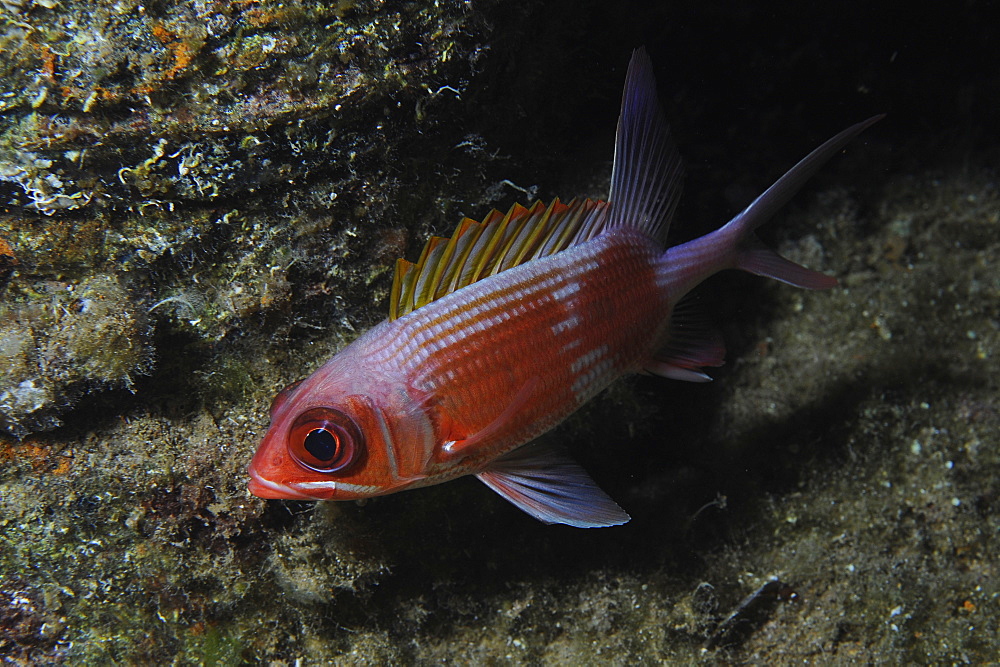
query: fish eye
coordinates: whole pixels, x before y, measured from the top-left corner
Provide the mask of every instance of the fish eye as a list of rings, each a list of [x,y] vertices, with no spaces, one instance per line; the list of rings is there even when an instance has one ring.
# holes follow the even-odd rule
[[[288,451],[292,458],[303,467],[317,472],[328,473],[343,471],[357,461],[363,453],[365,442],[360,430],[356,424],[348,415],[334,408],[320,407],[307,410],[297,417],[289,432]]]

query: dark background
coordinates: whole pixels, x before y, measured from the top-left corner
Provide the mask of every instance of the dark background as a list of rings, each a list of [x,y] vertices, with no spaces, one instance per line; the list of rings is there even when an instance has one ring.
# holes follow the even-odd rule
[[[557,2],[525,8],[508,4],[496,7],[496,32],[490,61],[495,69],[482,91],[488,117],[501,126],[515,120],[510,152],[531,162],[532,144],[547,146],[541,160],[590,157],[609,160],[621,86],[631,49],[644,44],[653,60],[662,100],[687,168],[687,195],[681,204],[680,218],[706,220],[710,228],[742,206],[812,148],[848,125],[880,112],[889,116],[860,141],[881,144],[884,169],[962,162],[972,153],[992,159],[996,153],[1000,75],[994,33],[1000,13],[995,3],[782,3],[583,3]],[[561,122],[531,122],[536,116],[559,117]],[[553,165],[535,174],[560,173]]]

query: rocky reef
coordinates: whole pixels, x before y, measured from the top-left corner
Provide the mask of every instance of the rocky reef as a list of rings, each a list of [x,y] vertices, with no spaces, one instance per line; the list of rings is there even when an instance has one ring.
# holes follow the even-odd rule
[[[861,3],[758,14],[733,2],[674,8],[582,2],[182,2],[7,0],[0,4],[0,527],[0,655],[14,664],[570,663],[984,662],[996,656],[1000,375],[1000,188],[996,175],[998,73],[988,67],[990,21],[972,8],[912,7],[908,22]],[[745,275],[718,275],[701,292],[706,312],[723,327],[729,353],[713,384],[695,386],[642,377],[623,380],[554,432],[634,518],[623,528],[587,531],[537,524],[471,479],[353,505],[263,501],[247,494],[245,468],[264,430],[271,398],[384,316],[393,262],[461,219],[532,198],[606,195],[621,82],[631,49],[646,43],[689,176],[674,232],[680,241],[720,225],[821,140],[874,112],[890,114],[827,167],[763,232],[785,255],[839,277],[841,288],[812,294]]]

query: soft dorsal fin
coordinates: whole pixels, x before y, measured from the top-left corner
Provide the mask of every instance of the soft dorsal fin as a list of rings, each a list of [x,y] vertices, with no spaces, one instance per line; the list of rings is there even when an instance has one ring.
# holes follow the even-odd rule
[[[609,203],[612,209],[607,228],[622,227],[636,228],[665,244],[669,226],[681,192],[682,163],[676,148],[671,138],[667,122],[657,97],[656,84],[650,59],[642,47],[633,53],[628,69],[617,130]]]
[[[422,306],[481,279],[538,258],[550,255],[593,238],[603,229],[608,207],[607,202],[590,200],[574,200],[565,205],[557,199],[547,206],[539,200],[529,208],[516,204],[505,215],[494,209],[481,223],[466,217],[462,220],[451,237],[431,237],[427,242],[418,261],[414,263],[401,259],[397,261],[390,299],[390,320],[396,319]]]

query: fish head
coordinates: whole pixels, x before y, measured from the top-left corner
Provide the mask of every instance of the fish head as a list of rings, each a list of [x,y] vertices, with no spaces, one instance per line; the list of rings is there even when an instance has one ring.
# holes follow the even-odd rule
[[[351,364],[337,363],[339,355],[310,377],[278,394],[272,405],[271,424],[249,466],[249,491],[260,498],[311,500],[351,500],[392,493],[419,481],[423,462],[413,460],[412,452],[427,451],[434,431],[424,413],[414,407],[406,394],[398,390],[398,384],[379,380],[377,374],[362,372]]]

